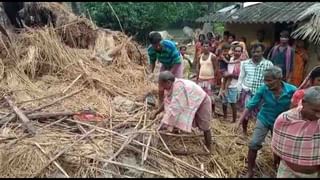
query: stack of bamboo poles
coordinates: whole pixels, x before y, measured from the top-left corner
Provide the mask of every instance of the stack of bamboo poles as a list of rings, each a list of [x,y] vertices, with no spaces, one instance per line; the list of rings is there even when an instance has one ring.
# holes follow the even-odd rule
[[[137,112],[131,115],[124,115],[127,113],[111,113],[101,121],[87,122],[76,120],[72,116],[76,112],[49,112],[43,110],[57,105],[82,92],[78,90],[66,95],[56,99],[33,110],[22,110],[14,104],[23,104],[28,102],[14,103],[9,96],[4,98],[7,108],[13,111],[6,116],[15,115],[19,118],[4,122],[5,118],[1,118],[1,161],[0,174],[4,177],[50,177],[57,171],[65,177],[102,177],[106,174],[110,174],[114,177],[130,177],[126,169],[132,169],[142,173],[137,177],[236,177],[244,168],[247,149],[245,144],[240,145],[236,143],[237,135],[232,133],[229,123],[214,120],[213,133],[215,141],[211,155],[207,154],[201,133],[191,134],[170,134],[156,131],[159,118],[153,121],[148,119],[149,108],[146,104],[139,104],[136,108]],[[258,159],[258,165],[264,173],[271,173],[270,160],[271,154],[267,147],[262,150],[268,156]],[[136,158],[138,163],[134,165],[121,161],[122,153]],[[186,149],[189,153],[182,155],[175,155],[174,150]],[[42,101],[50,97],[45,97],[34,101]],[[123,132],[124,128],[131,131]]]

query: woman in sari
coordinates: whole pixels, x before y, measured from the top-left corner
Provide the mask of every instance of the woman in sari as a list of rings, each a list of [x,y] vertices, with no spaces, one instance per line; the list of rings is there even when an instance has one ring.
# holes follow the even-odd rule
[[[293,71],[292,76],[291,83],[295,85],[295,86],[299,86],[302,82],[305,68],[306,63],[307,65],[308,57],[307,50],[305,49],[305,45],[303,40],[297,40],[295,46],[296,46],[295,51]]]

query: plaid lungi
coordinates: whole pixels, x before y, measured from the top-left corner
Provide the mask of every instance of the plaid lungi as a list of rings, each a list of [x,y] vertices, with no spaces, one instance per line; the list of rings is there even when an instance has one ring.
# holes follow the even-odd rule
[[[291,168],[289,168],[283,160],[281,160],[278,169],[277,174],[277,178],[318,178],[320,177],[320,173],[318,172],[313,173],[311,174],[307,174],[293,171]]]

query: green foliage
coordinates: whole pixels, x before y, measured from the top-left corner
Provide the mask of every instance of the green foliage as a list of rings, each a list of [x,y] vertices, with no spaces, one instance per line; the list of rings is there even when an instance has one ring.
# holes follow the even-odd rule
[[[156,2],[109,2],[119,18],[125,33],[133,35],[138,33],[137,38],[144,41],[147,33],[153,30],[158,30],[168,28],[181,28],[186,25],[193,27],[201,27],[195,21],[198,17],[202,17],[210,12],[212,13],[216,10],[220,9],[233,3],[231,2]],[[121,30],[119,23],[116,17],[107,2],[82,2],[81,4],[80,11],[88,15],[88,13],[98,26],[115,30]],[[215,30],[219,32],[223,32],[223,25],[220,24],[215,25]]]
[[[171,24],[179,22],[193,21],[197,18],[204,15],[206,12],[206,7],[202,4],[198,2],[131,2],[109,2],[118,16],[121,23],[126,33],[135,34],[139,31],[139,34],[144,34],[150,31],[166,27]],[[121,30],[117,19],[116,18],[107,2],[86,2],[81,5],[82,12],[89,12],[91,17],[99,26],[112,29]]]
[[[224,29],[224,24],[222,23],[214,23],[214,32],[218,33],[219,34],[223,35]]]

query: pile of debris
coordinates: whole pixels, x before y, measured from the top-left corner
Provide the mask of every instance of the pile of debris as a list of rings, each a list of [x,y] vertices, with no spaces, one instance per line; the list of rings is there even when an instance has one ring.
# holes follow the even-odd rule
[[[147,92],[156,91],[157,86],[146,79],[146,52],[135,42],[131,38],[120,32],[98,28],[88,19],[63,17],[68,20],[63,23],[56,23],[56,27],[27,28],[18,34],[11,33],[11,43],[2,35],[0,47],[5,52],[0,55],[0,89],[1,97],[0,112],[1,116],[0,121],[0,177],[235,177],[243,167],[247,149],[242,146],[235,145],[234,139],[235,135],[223,124],[215,122],[214,131],[216,142],[214,153],[210,155],[195,154],[188,156],[177,156],[171,153],[171,145],[181,145],[199,151],[199,144],[203,138],[198,135],[177,135],[173,138],[156,131],[160,116],[155,120],[149,120],[150,105],[144,100]],[[51,8],[50,13],[62,11],[56,3],[52,3],[55,8]],[[75,16],[70,12],[61,14],[67,16]],[[269,163],[264,160],[262,166],[266,168]],[[60,22],[62,17],[57,16],[56,22]],[[45,3],[42,8],[52,6]],[[37,7],[31,11],[37,11]]]

